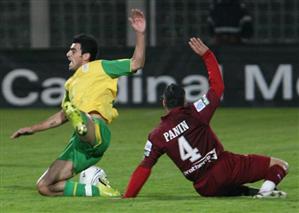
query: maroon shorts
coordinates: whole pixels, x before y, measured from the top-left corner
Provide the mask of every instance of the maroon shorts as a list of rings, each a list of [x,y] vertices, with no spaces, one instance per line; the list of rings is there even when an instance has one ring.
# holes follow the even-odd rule
[[[223,152],[220,157],[212,167],[207,170],[203,177],[199,179],[195,184],[194,182],[194,187],[199,194],[203,196],[222,196],[229,195],[230,191],[244,184],[258,181],[264,179],[268,170],[270,162],[270,157],[252,154],[248,155],[244,155],[236,154],[229,152]]]

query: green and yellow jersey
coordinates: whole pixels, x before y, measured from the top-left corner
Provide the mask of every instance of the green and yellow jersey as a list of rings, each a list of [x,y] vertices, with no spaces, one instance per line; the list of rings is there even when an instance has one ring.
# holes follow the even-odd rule
[[[113,102],[115,101],[117,94],[117,83],[118,77],[128,75],[132,73],[130,65],[132,61],[129,59],[122,59],[118,60],[96,60],[83,65],[78,69],[75,72],[66,82],[65,85],[66,93],[68,93],[68,97],[73,104],[80,110],[84,112],[88,113],[92,111],[96,111],[100,113],[103,118],[109,123],[118,116],[118,112],[113,106]]]

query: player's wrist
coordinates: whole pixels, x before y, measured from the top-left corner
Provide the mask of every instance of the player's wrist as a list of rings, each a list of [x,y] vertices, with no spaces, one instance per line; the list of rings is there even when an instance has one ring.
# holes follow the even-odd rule
[[[136,35],[139,36],[145,36],[146,31],[145,30],[143,31],[135,31]]]

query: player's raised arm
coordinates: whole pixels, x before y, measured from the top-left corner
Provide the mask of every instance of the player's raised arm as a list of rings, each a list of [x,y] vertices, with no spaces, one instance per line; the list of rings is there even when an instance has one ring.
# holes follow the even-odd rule
[[[224,89],[224,85],[222,77],[219,69],[219,65],[212,51],[202,42],[200,38],[194,38],[194,37],[190,39],[189,44],[193,51],[200,56],[203,60],[207,70],[208,70],[210,88],[214,90],[216,94],[219,98],[222,96]]]
[[[146,22],[145,17],[142,11],[137,9],[132,9],[131,12],[131,16],[130,14],[129,20],[134,31],[135,31],[136,37],[136,43],[134,52],[131,61],[131,69],[132,71],[136,71],[141,68],[143,68],[145,61],[145,40]]]
[[[56,127],[60,125],[66,121],[66,118],[63,111],[61,110],[50,117],[46,120],[40,123],[32,125],[32,126],[21,128],[12,134],[10,138],[13,139],[17,138],[24,135],[30,135],[35,133],[36,132],[42,131],[48,129]]]

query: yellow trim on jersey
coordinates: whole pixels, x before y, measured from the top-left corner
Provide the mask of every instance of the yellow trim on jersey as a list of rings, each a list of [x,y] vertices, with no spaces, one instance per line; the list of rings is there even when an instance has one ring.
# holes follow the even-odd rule
[[[96,123],[93,125],[95,126],[95,130],[96,144],[93,146],[96,147],[98,146],[102,143],[102,139],[99,125]]]

